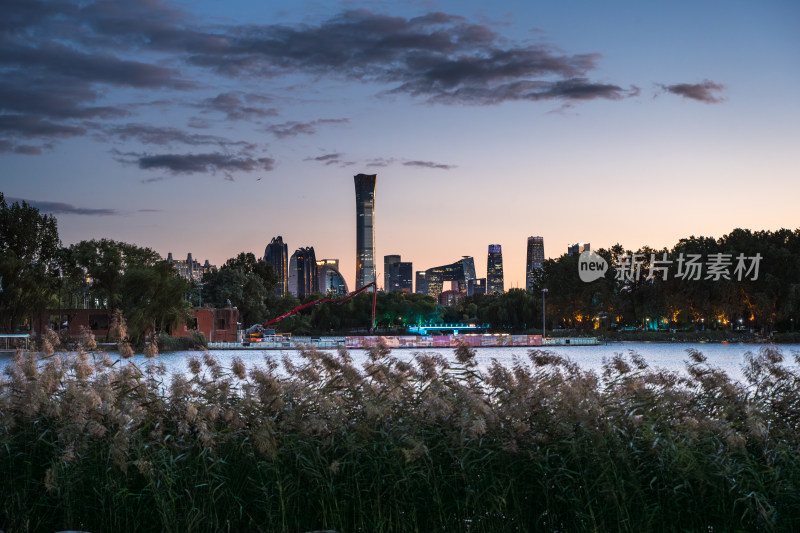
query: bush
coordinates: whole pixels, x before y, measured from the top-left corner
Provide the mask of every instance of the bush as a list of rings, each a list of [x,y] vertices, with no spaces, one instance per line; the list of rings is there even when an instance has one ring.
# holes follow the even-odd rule
[[[4,531],[79,529],[93,531],[370,531],[797,531],[800,527],[800,378],[797,368],[782,365],[783,354],[771,346],[745,357],[744,383],[734,382],[694,350],[684,375],[652,369],[634,352],[607,360],[599,377],[552,352],[535,350],[509,368],[496,363],[479,371],[472,348],[457,348],[453,363],[436,354],[417,353],[412,364],[395,358],[384,347],[376,347],[360,370],[346,352],[301,351],[299,358],[248,370],[237,356],[226,369],[209,354],[189,358],[189,373],[165,380],[163,366],[154,357],[142,368],[85,350],[38,359],[36,354],[17,354],[0,386],[0,526]]]
[[[206,350],[208,343],[204,334],[195,330],[185,337],[174,337],[167,335],[158,335],[158,347],[160,352],[179,351]]]

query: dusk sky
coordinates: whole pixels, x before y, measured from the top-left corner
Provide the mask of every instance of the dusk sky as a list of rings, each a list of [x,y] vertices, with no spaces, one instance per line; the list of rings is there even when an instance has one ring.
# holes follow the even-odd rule
[[[469,0],[404,2],[206,1],[180,3],[151,0],[52,2],[4,0],[0,9],[0,189],[8,200],[24,199],[57,217],[63,244],[104,237],[150,247],[160,253],[219,264],[243,250],[262,256],[271,237],[282,235],[291,252],[302,246],[314,246],[317,258],[336,258],[351,289],[355,278],[355,173],[376,173],[376,267],[382,285],[384,254],[399,254],[418,271],[473,255],[478,277],[485,277],[487,245],[502,244],[506,288],[523,287],[527,236],[543,235],[547,257],[559,257],[572,242],[590,242],[593,247],[669,247],[688,234],[719,237],[737,227],[763,230],[800,227],[800,5],[799,1],[545,2],[526,0],[488,3]]]

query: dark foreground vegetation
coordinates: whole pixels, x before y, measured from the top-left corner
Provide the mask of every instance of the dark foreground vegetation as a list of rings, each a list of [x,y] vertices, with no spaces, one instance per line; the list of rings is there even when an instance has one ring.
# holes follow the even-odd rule
[[[620,355],[606,362],[602,376],[586,372],[556,354],[536,350],[510,368],[498,364],[480,371],[470,348],[458,348],[452,363],[437,355],[417,353],[412,363],[401,361],[382,348],[372,350],[363,368],[355,368],[348,353],[303,352],[300,365],[287,360],[249,369],[237,358],[225,369],[210,356],[190,359],[190,373],[166,377],[153,344],[148,347],[149,362],[140,368],[128,361],[113,363],[86,334],[78,354],[55,354],[46,342],[41,354],[17,354],[0,385],[0,529],[8,532],[74,529],[89,531],[230,531],[299,532],[326,529],[342,532],[533,531],[800,531],[800,378],[794,360],[784,365],[781,351],[768,346],[744,358],[745,383],[735,382],[692,351],[684,375],[652,370],[637,354]]]

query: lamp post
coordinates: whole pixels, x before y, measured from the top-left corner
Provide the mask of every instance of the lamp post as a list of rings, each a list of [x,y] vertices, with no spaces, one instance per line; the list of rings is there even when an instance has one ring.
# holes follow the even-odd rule
[[[542,297],[543,315],[543,319],[542,326],[543,332],[542,336],[544,340],[545,337],[546,331],[546,323],[545,319],[546,313],[545,301],[548,290],[547,288],[543,288],[542,291]]]

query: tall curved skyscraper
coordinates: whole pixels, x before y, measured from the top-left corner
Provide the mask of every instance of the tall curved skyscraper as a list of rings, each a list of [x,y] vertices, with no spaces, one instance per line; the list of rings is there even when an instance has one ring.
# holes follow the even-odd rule
[[[374,222],[374,206],[376,175],[359,174],[354,176],[356,199],[357,228],[356,277],[355,290],[376,281],[374,245],[375,241]]]

